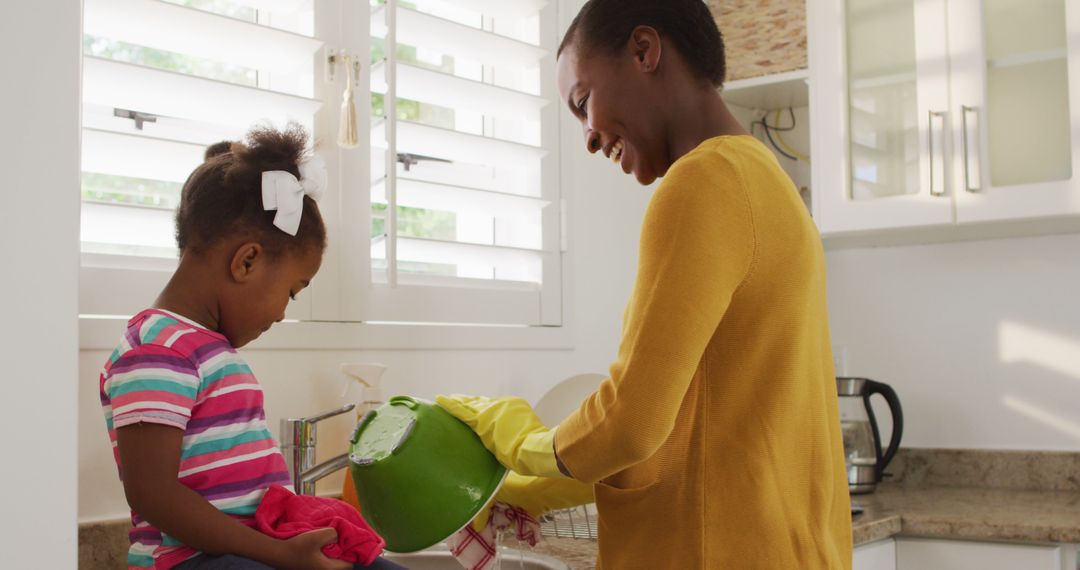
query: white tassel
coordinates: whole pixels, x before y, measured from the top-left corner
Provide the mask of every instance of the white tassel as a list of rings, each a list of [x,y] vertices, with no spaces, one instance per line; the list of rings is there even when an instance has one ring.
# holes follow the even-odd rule
[[[352,55],[343,55],[342,60],[346,69],[346,86],[343,93],[338,138],[339,146],[345,148],[356,148],[359,144],[358,118],[353,96],[356,79]]]

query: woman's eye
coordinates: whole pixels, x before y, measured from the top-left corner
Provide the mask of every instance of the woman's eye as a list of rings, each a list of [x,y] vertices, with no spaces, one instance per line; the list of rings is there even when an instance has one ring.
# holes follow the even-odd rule
[[[585,95],[577,104],[579,110],[583,115],[587,114],[586,106],[589,99],[589,95]]]

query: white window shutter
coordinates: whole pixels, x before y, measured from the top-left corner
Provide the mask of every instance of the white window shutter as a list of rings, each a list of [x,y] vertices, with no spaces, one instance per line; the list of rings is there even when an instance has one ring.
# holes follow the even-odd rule
[[[82,272],[81,313],[128,314],[144,307],[175,265],[173,217],[185,177],[200,163],[207,144],[240,139],[253,123],[296,121],[310,129],[327,160],[332,185],[321,207],[328,224],[330,249],[303,313],[290,310],[289,318],[334,321],[433,323],[531,327],[562,325],[562,200],[558,180],[558,106],[554,83],[554,51],[557,41],[555,5],[544,0],[423,0],[362,3],[349,0],[86,0],[84,30]],[[357,149],[334,148],[344,70],[329,78],[326,53],[362,54],[368,44],[384,53],[363,67],[356,99],[370,133]],[[373,112],[364,112],[369,85]]]
[[[298,0],[237,0],[209,5],[223,14],[199,8],[208,4],[199,0],[87,0],[84,7],[82,249],[85,254],[124,255],[175,258],[172,218],[183,182],[202,161],[205,146],[221,140],[239,140],[254,123],[267,122],[279,127],[292,120],[311,129],[321,102],[312,97],[315,72],[315,56],[323,43],[312,36],[311,3]]]
[[[555,34],[553,6],[542,0],[389,0],[372,2],[370,26],[375,53],[370,73],[373,108],[371,127],[371,285],[363,320],[532,326],[561,325],[561,273],[559,196],[557,158],[557,119],[553,80]]]

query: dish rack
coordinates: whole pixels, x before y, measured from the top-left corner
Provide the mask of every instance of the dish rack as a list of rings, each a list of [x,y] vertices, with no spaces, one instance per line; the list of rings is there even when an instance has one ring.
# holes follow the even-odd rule
[[[550,512],[541,518],[541,530],[542,536],[593,540],[597,540],[598,535],[597,526],[597,513],[595,504],[588,504],[582,506]]]

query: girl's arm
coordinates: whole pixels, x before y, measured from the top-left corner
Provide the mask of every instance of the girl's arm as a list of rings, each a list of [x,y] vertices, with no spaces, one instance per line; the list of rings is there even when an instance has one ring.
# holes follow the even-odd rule
[[[179,467],[183,431],[174,427],[145,423],[137,423],[117,429],[117,443],[126,498],[130,506],[143,518],[162,531],[194,549],[212,555],[230,554],[255,560],[276,568],[304,570],[348,570],[353,566],[346,562],[327,558],[321,551],[321,547],[336,540],[334,529],[324,529],[303,534],[288,540],[274,539],[244,525],[218,510],[196,492],[180,483],[177,478]]]

